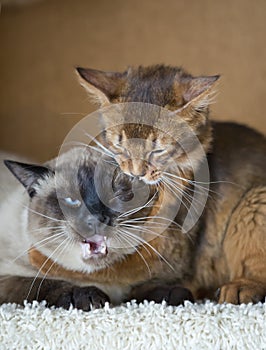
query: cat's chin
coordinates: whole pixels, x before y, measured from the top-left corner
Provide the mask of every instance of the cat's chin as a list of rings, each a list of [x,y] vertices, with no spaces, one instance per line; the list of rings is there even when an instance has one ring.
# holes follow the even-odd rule
[[[155,180],[150,180],[143,177],[144,178],[140,178],[140,180],[142,180],[145,184],[150,185],[155,185],[159,183],[160,182],[160,178],[159,178]]]

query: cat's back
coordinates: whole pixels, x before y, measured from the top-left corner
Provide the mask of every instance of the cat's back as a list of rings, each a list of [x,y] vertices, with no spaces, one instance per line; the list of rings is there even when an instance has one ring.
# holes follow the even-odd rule
[[[242,278],[245,271],[256,270],[260,264],[250,258],[257,247],[265,247],[265,237],[266,209],[265,205],[266,195],[266,140],[264,135],[248,127],[233,123],[213,122],[213,146],[208,156],[211,182],[208,200],[203,214],[199,236],[200,249],[198,250],[195,277],[197,288],[215,291],[219,287],[232,278]]]
[[[266,169],[266,141],[265,136],[250,128],[240,124],[225,122],[213,122],[213,146],[211,151],[208,156],[211,183],[210,188],[209,197],[203,218],[206,230],[206,235],[209,241],[214,241],[214,247],[219,239],[218,237],[222,238],[223,232],[225,232],[235,210],[241,206],[251,207],[251,203],[260,203],[266,195],[266,179],[265,175]]]
[[[266,139],[264,135],[246,126],[234,123],[226,122],[213,122],[213,144],[212,151],[209,156],[209,161],[212,181],[230,181],[246,188],[247,187],[259,185],[266,185],[266,178],[265,174],[266,170]]]

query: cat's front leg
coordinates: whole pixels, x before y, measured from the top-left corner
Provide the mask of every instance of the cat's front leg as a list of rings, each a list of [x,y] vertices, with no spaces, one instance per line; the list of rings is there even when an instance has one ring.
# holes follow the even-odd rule
[[[222,286],[217,293],[218,303],[224,303],[224,302],[233,304],[250,303],[256,303],[260,301],[265,301],[266,291],[266,286],[259,282],[254,281],[246,279],[238,279]]]
[[[236,304],[254,302],[265,300],[266,292],[266,233],[265,229],[266,225],[266,186],[261,186],[250,189],[242,198],[238,205],[234,210],[229,222],[224,242],[224,250],[229,272],[229,282],[224,284],[220,289],[218,300],[220,303],[225,302]]]
[[[72,305],[76,308],[88,311],[94,308],[98,308],[103,307],[105,303],[110,301],[109,297],[99,289],[93,286],[83,287],[79,287],[67,282],[57,280],[53,280],[38,278],[34,280],[34,278],[14,276],[4,276],[0,278],[0,303],[15,302],[13,303],[23,304],[24,300],[31,302],[34,300],[41,301],[46,299],[48,306],[62,307],[68,309]]]
[[[162,301],[166,301],[168,305],[176,306],[182,304],[187,300],[193,302],[194,300],[193,296],[189,289],[186,288],[179,284],[169,283],[161,281],[159,282],[149,282],[138,285],[133,288],[130,295],[130,299],[135,299],[139,303],[145,300],[150,301],[154,301],[157,303],[161,303]]]

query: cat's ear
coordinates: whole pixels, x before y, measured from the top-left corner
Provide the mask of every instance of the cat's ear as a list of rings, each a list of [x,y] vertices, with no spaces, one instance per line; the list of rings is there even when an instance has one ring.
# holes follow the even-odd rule
[[[219,75],[214,75],[216,76],[207,76],[193,77],[188,79],[187,84],[185,84],[185,88],[183,93],[183,97],[186,103],[189,102],[195,101],[207,96],[212,92],[214,87],[216,83],[220,77]]]
[[[202,76],[198,77],[184,78],[184,81],[182,83],[182,93],[185,105],[177,111],[185,120],[190,121],[196,124],[200,124],[206,121],[206,112],[208,108],[214,97],[216,91],[215,88],[220,77],[221,76],[217,75],[213,76]]]
[[[104,106],[110,103],[110,100],[118,96],[122,86],[125,82],[126,72],[122,73],[116,72],[107,72],[86,68],[77,67],[76,70],[77,71],[80,83],[86,90],[97,104],[101,106]]]
[[[10,160],[4,160],[4,163],[7,167],[26,189],[27,190],[30,197],[33,197],[36,193],[36,185],[40,179],[43,179],[48,176],[54,174],[54,172],[50,169],[44,166],[37,165],[33,164],[28,164],[14,161]]]

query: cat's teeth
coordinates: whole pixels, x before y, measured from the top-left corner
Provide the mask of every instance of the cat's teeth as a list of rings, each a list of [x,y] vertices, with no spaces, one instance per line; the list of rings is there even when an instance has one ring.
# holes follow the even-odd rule
[[[95,241],[90,242],[86,241],[81,243],[82,251],[82,256],[85,260],[90,258],[93,256],[97,256],[97,254],[106,255],[107,255],[108,251],[107,246],[107,237],[103,237],[103,241],[93,242]]]
[[[91,254],[90,244],[88,243],[82,243],[82,254],[84,259],[89,259],[91,257],[92,253]]]
[[[99,250],[98,250],[100,253],[105,255],[107,252],[107,247],[105,243],[102,243]]]

